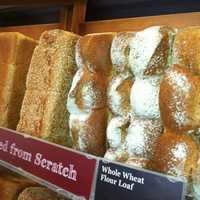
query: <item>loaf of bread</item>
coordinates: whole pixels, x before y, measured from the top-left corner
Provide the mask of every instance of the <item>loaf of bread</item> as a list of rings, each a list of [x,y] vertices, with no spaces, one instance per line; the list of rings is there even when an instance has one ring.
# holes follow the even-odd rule
[[[35,49],[28,73],[26,87],[26,91],[21,111],[19,123],[17,127],[18,131],[56,143],[69,146],[71,145],[69,134],[69,128],[68,126],[69,114],[66,108],[67,96],[70,89],[73,77],[76,71],[75,54],[75,45],[79,37],[72,33],[61,30],[49,30],[51,31],[46,31],[40,36],[39,44]]]
[[[25,189],[19,194],[19,195],[17,199],[18,200],[66,200],[68,199],[64,197],[46,188],[42,187],[29,187]]]
[[[192,137],[185,134],[181,134],[172,132],[169,130],[165,130],[165,133],[158,139],[156,147],[152,158],[148,164],[148,167],[153,170],[156,171],[170,175],[172,175],[185,178],[190,182],[191,182],[191,178],[194,172],[196,171],[199,152],[198,145],[194,141]]]
[[[130,51],[129,60],[130,66],[134,75],[138,77],[144,76],[147,75],[155,75],[162,74],[168,66],[169,61],[171,58],[171,48],[174,35],[176,31],[173,29],[168,27],[162,26],[154,26],[145,29],[139,32],[137,32],[130,42]]]
[[[107,117],[108,113],[107,108],[107,94],[108,80],[112,67],[110,56],[111,43],[115,33],[102,33],[100,34],[92,34],[86,35],[78,40],[76,47],[76,62],[79,69],[74,77],[71,89],[68,96],[67,107],[70,114],[70,118],[69,122],[70,126],[70,133],[72,138],[73,144],[73,148],[82,151],[96,155],[103,156],[106,150],[106,137]]]
[[[168,70],[167,70],[161,83],[160,94],[160,104],[161,116],[164,126],[171,130],[175,132],[183,133],[189,131],[194,130],[194,131],[198,129],[200,124],[200,108],[199,104],[200,100],[200,77],[193,74],[190,70],[183,66],[175,65]]]
[[[21,107],[25,91],[26,78],[30,63],[33,51],[37,43],[33,39],[16,32],[8,32],[4,33],[0,33],[0,81],[1,79],[0,86],[0,126],[15,129],[19,120]]]
[[[175,38],[173,46],[173,62],[174,64],[178,64],[187,68],[194,73],[199,75],[200,73],[200,27],[198,26],[194,26],[192,27],[187,27],[180,30],[178,32]]]

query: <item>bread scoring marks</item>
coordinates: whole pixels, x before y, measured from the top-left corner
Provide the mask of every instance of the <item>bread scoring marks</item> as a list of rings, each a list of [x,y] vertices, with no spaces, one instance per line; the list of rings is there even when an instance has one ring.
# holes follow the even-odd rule
[[[131,106],[133,111],[137,116],[147,118],[160,118],[159,100],[160,82],[162,77],[160,76],[150,76],[152,77],[136,78],[136,79],[131,89],[131,93],[130,100]]]
[[[107,129],[107,139],[108,143],[111,148],[115,148],[119,147],[122,143],[123,141],[123,137],[127,136],[126,135],[126,127],[129,120],[128,118],[118,117],[114,117],[109,123]]]
[[[135,76],[139,76],[139,77],[144,75],[144,71],[146,70],[151,59],[157,47],[160,43],[162,38],[162,35],[160,31],[161,26],[155,26],[146,29],[135,34],[135,37],[133,37],[130,43],[130,48],[129,63],[133,72]]]
[[[166,74],[166,81],[168,81],[168,84],[172,87],[173,91],[172,97],[172,101],[169,105],[170,110],[172,110],[172,114],[174,119],[176,123],[180,126],[186,125],[189,121],[191,119],[188,119],[186,108],[186,99],[187,99],[191,89],[191,84],[185,75],[178,72],[172,69],[167,72]],[[173,108],[175,105],[175,109]]]
[[[133,32],[119,32],[114,38],[111,47],[111,58],[113,66],[117,71],[123,71],[127,66],[128,68],[128,60],[130,48],[129,45],[131,40],[134,36],[135,33]]]
[[[109,85],[108,90],[108,102],[110,109],[111,107],[112,112],[118,115],[126,116],[129,111],[130,107],[130,92],[128,95],[128,93],[126,94],[124,90],[120,93],[119,87],[126,81],[131,80],[133,81],[133,78],[129,71],[122,73],[112,79]],[[130,91],[130,89],[127,89],[127,91]],[[126,105],[127,104],[129,105]],[[128,107],[125,107],[126,106]]]
[[[149,159],[152,157],[152,151],[153,153],[155,147],[155,143],[158,138],[162,133],[163,132],[163,128],[160,120],[159,119],[153,120],[155,119],[149,119],[135,118],[137,119],[133,119],[128,129],[128,134],[126,138],[125,145],[127,146],[127,150],[130,156],[136,156],[144,158]]]
[[[174,148],[171,149],[171,152],[169,152],[169,156],[170,156],[169,160],[167,164],[168,171],[167,173],[171,175],[180,176],[184,176],[184,170],[185,164],[188,154],[188,148],[187,144],[183,143],[179,143],[175,145]]]

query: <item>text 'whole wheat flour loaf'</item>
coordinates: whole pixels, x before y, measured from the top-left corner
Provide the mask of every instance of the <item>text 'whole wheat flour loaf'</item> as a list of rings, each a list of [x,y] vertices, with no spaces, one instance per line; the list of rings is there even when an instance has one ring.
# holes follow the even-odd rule
[[[76,71],[75,54],[75,45],[79,37],[79,36],[72,33],[61,30],[50,30],[43,33],[40,38],[39,43],[34,52],[31,62],[26,84],[26,91],[21,111],[19,123],[17,127],[18,131],[56,143],[63,145],[71,145],[69,137],[68,119],[69,115],[66,106],[68,93],[71,86],[72,78]]]
[[[20,111],[25,91],[26,78],[30,63],[33,51],[36,45],[36,41],[31,38],[17,32],[8,32],[6,33],[0,33],[0,126],[15,129],[19,120],[20,116]]]

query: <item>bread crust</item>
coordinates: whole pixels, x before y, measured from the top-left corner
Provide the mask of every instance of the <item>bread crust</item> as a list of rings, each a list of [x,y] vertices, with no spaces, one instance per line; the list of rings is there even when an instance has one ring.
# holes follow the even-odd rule
[[[176,132],[183,133],[190,130],[194,130],[198,129],[200,122],[200,108],[199,104],[200,98],[200,83],[199,85],[200,77],[196,76],[188,69],[183,66],[175,65],[167,71],[161,83],[160,90],[160,108],[161,116],[164,126]]]
[[[191,27],[187,27],[179,30],[175,38],[173,46],[173,63],[175,64],[179,64],[187,68],[191,71],[196,74],[200,74],[200,26],[193,26]]]
[[[0,33],[0,77],[1,81],[0,86],[0,126],[7,127],[7,128],[16,129],[17,124],[19,120],[20,111],[23,98],[25,92],[25,88],[26,78],[33,51],[37,43],[36,41],[32,39],[17,32],[9,32],[7,33]]]
[[[187,178],[188,181],[191,181],[191,177],[194,171],[196,170],[198,157],[199,152],[197,144],[194,141],[191,136],[190,136],[183,134],[176,133],[169,130],[165,130],[165,133],[162,135],[160,137],[157,141],[157,145],[155,149],[154,154],[148,165],[149,168],[155,171],[156,171],[167,174]]]

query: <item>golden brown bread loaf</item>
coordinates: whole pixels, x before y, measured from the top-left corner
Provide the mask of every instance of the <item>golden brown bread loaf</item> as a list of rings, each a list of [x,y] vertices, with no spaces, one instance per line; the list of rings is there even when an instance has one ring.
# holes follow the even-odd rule
[[[195,75],[186,68],[178,65],[174,65],[173,67],[167,70],[161,83],[160,92],[160,106],[161,116],[164,126],[176,132],[185,132],[191,130],[195,130],[199,127],[200,121],[200,104],[199,106],[200,98],[200,77]]]
[[[173,48],[173,63],[175,64],[179,64],[183,66],[188,68],[194,73],[200,74],[200,27],[198,26],[194,26],[192,27],[187,27],[180,30],[178,32],[175,38]]]
[[[68,199],[64,197],[46,188],[42,187],[31,187],[27,188],[20,193],[17,199],[18,200],[66,200]]]
[[[156,147],[152,158],[148,164],[148,167],[153,170],[170,175],[172,175],[180,177],[184,177],[189,181],[191,181],[191,178],[194,172],[197,168],[197,164],[199,152],[198,146],[194,141],[191,136],[186,135],[172,132],[170,130],[166,130],[164,134],[159,137],[161,138],[158,139]]]
[[[49,141],[64,145],[70,145],[68,121],[69,114],[66,108],[67,96],[70,89],[73,76],[76,72],[75,55],[75,45],[79,37],[72,33],[59,30],[49,30],[51,31],[46,31],[41,35],[39,43],[34,52],[27,78],[27,87],[21,111],[20,120],[17,129],[18,131],[35,136],[45,139]]]
[[[72,85],[68,96],[67,107],[70,114],[70,118],[69,122],[70,126],[70,131],[73,143],[73,148],[86,152],[99,156],[103,156],[105,152],[106,148],[106,139],[107,115],[107,92],[108,80],[111,70],[112,66],[110,56],[110,51],[111,43],[115,33],[102,33],[100,34],[92,34],[86,35],[78,40],[76,47],[76,62],[79,69],[74,77]]]
[[[25,92],[25,88],[26,78],[33,51],[36,45],[36,41],[19,33],[15,32],[9,32],[5,33],[0,33],[0,81],[1,79],[0,88],[0,126],[7,127],[7,128],[16,129],[17,124],[19,120],[21,106]]]

